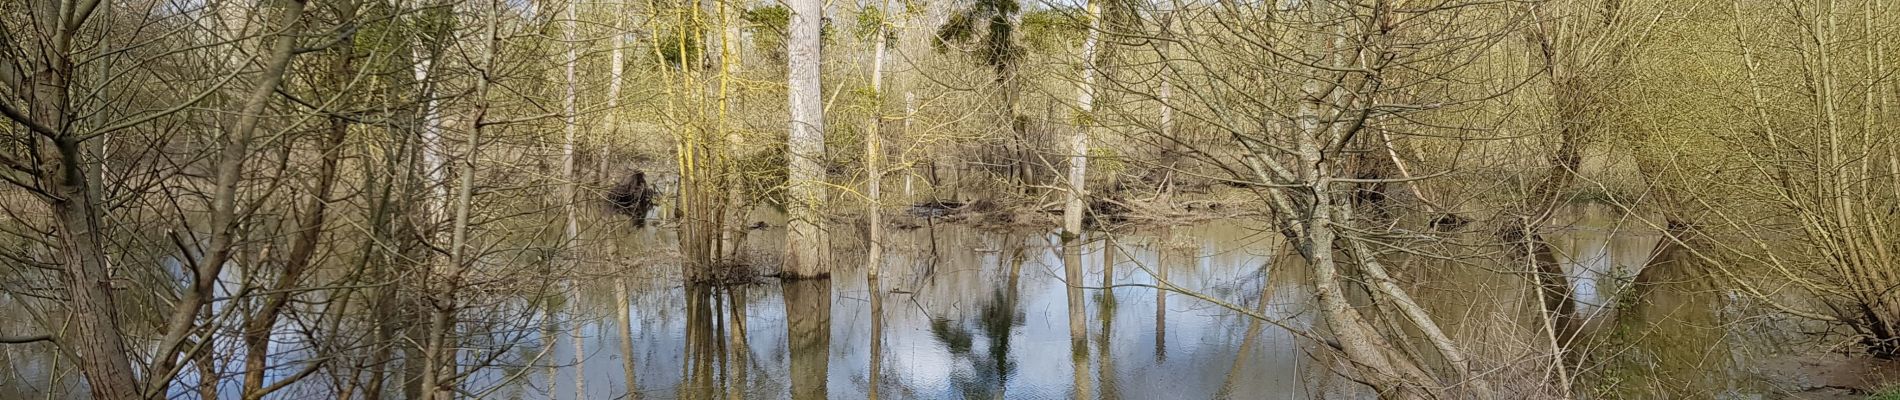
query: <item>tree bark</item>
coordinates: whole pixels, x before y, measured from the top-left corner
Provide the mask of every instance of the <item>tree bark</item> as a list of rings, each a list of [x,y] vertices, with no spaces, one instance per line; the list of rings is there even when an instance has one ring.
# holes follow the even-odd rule
[[[819,210],[824,206],[826,190],[824,186],[825,171],[821,161],[825,154],[820,76],[820,22],[823,16],[823,2],[819,0],[791,0],[790,33],[787,41],[789,110],[791,118],[788,140],[788,165],[789,175],[786,198],[789,217],[783,275],[792,278],[815,278],[828,276],[830,271],[826,259],[828,242]]]
[[[879,26],[873,37],[874,47],[871,73],[872,103],[870,116],[866,123],[865,148],[867,207],[866,211],[868,220],[867,255],[867,273],[874,279],[879,275],[881,266],[883,226],[881,210],[882,199],[881,192],[881,181],[883,177],[881,162],[882,155],[881,144],[883,139],[878,132],[883,116],[883,72],[885,64],[889,23],[885,20],[890,14],[891,0],[885,0],[879,10],[880,14]]]
[[[611,20],[610,31],[614,38],[609,57],[609,74],[605,97],[607,110],[603,118],[602,138],[599,142],[598,163],[599,185],[612,185],[617,180],[610,168],[611,149],[608,144],[610,139],[618,137],[618,116],[620,104],[619,99],[624,85],[625,55],[625,48],[630,42],[626,39],[629,34],[624,27],[625,14],[631,13],[626,4],[626,0],[613,0],[609,2]]]
[[[53,213],[57,256],[63,274],[68,310],[72,318],[72,330],[57,341],[74,349],[79,367],[95,399],[138,399],[138,382],[117,320],[118,308],[111,287],[103,227],[104,200],[93,186],[104,183],[90,181],[96,166],[86,159],[83,136],[72,130],[77,123],[70,100],[75,70],[72,55],[74,37],[85,23],[89,13],[80,13],[69,21],[65,1],[32,2],[31,16],[44,31],[26,41],[28,65],[20,66],[26,78],[13,84],[15,93],[21,93],[29,108],[24,115],[7,108],[7,117],[28,127],[43,158],[36,171],[43,191],[39,197]]]
[[[1076,118],[1077,125],[1070,138],[1069,149],[1069,167],[1063,217],[1063,229],[1066,237],[1079,237],[1087,205],[1084,199],[1090,135],[1090,131],[1094,125],[1094,107],[1096,92],[1095,82],[1097,73],[1096,55],[1102,24],[1101,6],[1095,1],[1089,1],[1086,8],[1090,24],[1083,46],[1082,63],[1082,81],[1078,89],[1077,100],[1079,112]]]
[[[562,248],[570,250],[578,238],[578,225],[575,202],[577,196],[576,151],[578,131],[577,88],[578,84],[576,70],[579,59],[579,45],[577,41],[578,18],[577,11],[580,3],[570,0],[565,5],[565,15],[563,27],[563,39],[566,48],[563,61],[564,93],[562,100],[564,141],[562,147],[562,185],[558,202],[562,208],[565,218]],[[570,262],[576,257],[572,254],[566,254]]]

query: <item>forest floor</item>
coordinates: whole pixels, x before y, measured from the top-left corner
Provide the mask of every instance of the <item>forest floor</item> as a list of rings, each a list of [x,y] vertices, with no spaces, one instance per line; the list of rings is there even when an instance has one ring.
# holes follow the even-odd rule
[[[1223,188],[1214,190],[1165,194],[1120,192],[1110,196],[1100,196],[1090,199],[1085,227],[1155,226],[1170,226],[1192,224],[1206,221],[1260,215],[1259,199],[1246,190]],[[1060,227],[1063,210],[1061,199],[1051,196],[1047,198],[998,199],[984,198],[968,201],[953,201],[937,200],[921,202],[904,208],[889,220],[894,229],[913,229],[932,223],[962,224],[983,228]]]
[[[1784,356],[1769,360],[1760,366],[1761,373],[1765,378],[1787,390],[1792,398],[1823,400],[1874,399],[1900,399],[1900,360],[1883,359],[1867,355],[1852,355],[1833,352]]]

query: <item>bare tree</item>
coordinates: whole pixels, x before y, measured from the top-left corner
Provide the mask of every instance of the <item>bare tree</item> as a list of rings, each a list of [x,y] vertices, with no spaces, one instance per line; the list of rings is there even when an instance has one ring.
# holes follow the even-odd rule
[[[301,201],[303,214],[297,217],[298,232],[276,283],[269,287],[270,293],[258,310],[245,318],[245,372],[242,389],[245,398],[260,398],[296,380],[284,380],[270,387],[265,386],[265,372],[269,370],[270,335],[296,288],[306,284],[303,280],[313,264],[324,233],[333,191],[337,182],[345,144],[353,121],[343,115],[331,115],[327,120],[327,132],[319,140],[320,156],[315,186]],[[351,87],[356,77],[354,35],[332,44],[333,59],[329,61],[328,88],[335,91],[329,104],[350,104]],[[341,1],[336,7],[337,18],[344,24],[353,24],[357,8],[355,1]],[[318,362],[303,367],[313,372],[325,364]],[[292,376],[309,374],[303,371]]]
[[[14,153],[0,159],[7,166],[5,181],[31,192],[50,209],[55,221],[53,233],[57,241],[57,258],[69,299],[67,303],[74,320],[72,333],[55,340],[70,344],[96,399],[127,399],[140,397],[139,386],[118,320],[118,305],[111,288],[111,275],[107,267],[103,203],[92,179],[99,163],[83,158],[92,133],[79,131],[72,99],[77,71],[74,59],[83,31],[101,2],[95,1],[48,1],[31,3],[32,36],[19,37],[12,28],[1,38],[8,52],[4,66],[8,94],[26,104],[25,111],[0,101],[0,109],[9,119],[25,128],[24,144],[34,149],[25,159]]]
[[[1463,3],[1426,6],[1387,1],[1305,1],[1275,5],[1173,5],[1173,26],[1180,34],[1148,39],[1168,42],[1158,79],[1172,80],[1170,95],[1192,98],[1192,104],[1171,98],[1167,105],[1175,117],[1219,131],[1237,151],[1201,144],[1184,150],[1233,174],[1270,209],[1273,225],[1308,263],[1318,307],[1327,327],[1323,345],[1337,352],[1334,366],[1345,376],[1391,398],[1488,397],[1495,394],[1473,357],[1403,285],[1390,263],[1391,253],[1417,242],[1395,226],[1367,221],[1368,206],[1355,197],[1353,185],[1410,181],[1402,178],[1360,176],[1353,163],[1368,150],[1357,147],[1360,137],[1377,137],[1377,131],[1404,129],[1407,117],[1433,112],[1444,105],[1483,99],[1484,93],[1440,89],[1457,85],[1459,73],[1472,65],[1470,55],[1483,53],[1511,26],[1496,20],[1473,24],[1465,18],[1511,15],[1495,5]],[[1101,75],[1115,91],[1156,100],[1146,85],[1113,75]],[[1116,115],[1150,119],[1151,111],[1138,108],[1113,110]],[[1136,122],[1140,135],[1156,135],[1159,125]],[[1164,141],[1194,143],[1178,131]],[[1416,344],[1430,349],[1429,356],[1410,350]]]

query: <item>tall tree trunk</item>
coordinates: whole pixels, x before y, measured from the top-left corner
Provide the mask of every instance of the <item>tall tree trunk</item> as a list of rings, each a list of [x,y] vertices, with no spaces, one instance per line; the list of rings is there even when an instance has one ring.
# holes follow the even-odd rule
[[[744,224],[750,211],[741,178],[745,175],[740,167],[741,161],[748,157],[743,130],[731,128],[729,114],[733,107],[733,84],[741,61],[736,50],[738,45],[737,26],[734,20],[737,8],[731,4],[732,0],[718,0],[718,15],[720,20],[719,79],[716,96],[718,103],[718,113],[714,121],[717,127],[717,138],[724,141],[724,153],[719,166],[724,172],[718,178],[722,183],[724,191],[719,214],[722,238],[722,256],[729,260],[737,260],[749,229]]]
[[[565,14],[563,30],[563,39],[566,48],[563,60],[564,94],[562,99],[564,140],[562,147],[562,186],[558,203],[562,207],[565,217],[562,246],[571,252],[571,248],[578,239],[578,225],[575,202],[577,193],[576,158],[576,149],[578,132],[577,85],[576,67],[579,61],[579,46],[577,36],[579,2],[568,0],[565,5]],[[570,262],[578,257],[572,254],[565,254],[566,259]]]
[[[448,261],[437,264],[437,270],[431,272],[436,281],[427,300],[431,314],[423,355],[421,384],[423,400],[450,399],[456,391],[456,351],[452,343],[456,332],[458,305],[457,294],[462,283],[462,271],[469,263],[469,242],[470,218],[481,139],[491,106],[487,96],[493,76],[489,72],[494,67],[500,39],[498,30],[500,9],[498,4],[490,3],[486,9],[485,31],[477,70],[482,71],[475,81],[472,96],[476,101],[466,140],[463,161],[454,207],[454,218],[451,224],[450,242],[446,245],[449,253]]]
[[[448,152],[441,129],[442,124],[433,76],[441,51],[436,44],[422,42],[425,38],[411,45],[412,58],[411,71],[415,84],[420,86],[417,95],[419,111],[420,154],[422,175],[426,178],[422,184],[429,189],[424,206],[428,209],[424,214],[430,226],[446,219],[446,204],[449,186],[447,156]],[[431,239],[440,241],[443,232],[432,227]],[[423,0],[422,7],[432,7],[435,0]],[[428,22],[420,20],[411,23],[423,24]],[[431,32],[442,35],[448,32]]]
[[[609,59],[609,74],[606,92],[606,111],[603,117],[602,130],[599,141],[598,162],[599,185],[613,185],[617,178],[611,170],[611,155],[610,140],[618,137],[618,116],[625,69],[625,48],[631,42],[626,39],[629,34],[623,24],[626,19],[625,15],[633,12],[626,6],[626,0],[613,0],[609,3],[611,17],[610,32],[613,36]]]
[[[430,27],[407,44],[414,109],[408,135],[401,137],[403,152],[391,167],[392,179],[399,180],[400,200],[384,211],[392,221],[387,234],[401,245],[386,260],[385,273],[392,277],[417,276],[412,280],[405,279],[403,287],[386,289],[382,315],[389,316],[382,322],[388,339],[405,344],[389,352],[401,351],[400,388],[403,399],[424,399],[429,389],[424,386],[430,366],[429,323],[435,315],[427,303],[433,265],[440,262],[431,249],[446,240],[447,232],[439,227],[447,218],[448,181],[447,148],[443,135],[440,103],[437,99],[436,71],[445,59],[442,41],[429,39],[451,36],[452,28],[446,24],[430,24],[430,20],[455,11],[457,7],[444,7],[435,0],[416,0],[409,25]],[[397,354],[385,354],[381,357],[395,358]],[[406,294],[404,289],[420,292]]]
[[[907,88],[911,85],[906,85],[904,96],[905,113],[902,123],[902,136],[915,143],[917,139],[912,127],[912,122],[916,113],[915,94]],[[915,200],[914,187],[914,178],[917,174],[912,167],[904,176],[904,201],[908,204],[914,204]],[[925,155],[925,167],[930,177],[935,177],[935,164],[930,155]],[[936,181],[932,179],[927,181],[933,185],[932,189],[934,190]]]
[[[1095,125],[1093,112],[1097,88],[1095,84],[1097,71],[1096,56],[1102,25],[1101,7],[1097,1],[1089,1],[1086,8],[1090,23],[1083,46],[1082,62],[1082,79],[1077,96],[1078,114],[1075,119],[1077,123],[1069,143],[1069,167],[1063,217],[1064,236],[1070,238],[1079,237],[1087,205],[1084,199],[1090,135],[1089,131]]]
[[[138,382],[117,319],[117,303],[112,293],[102,221],[104,200],[93,186],[104,183],[92,181],[96,164],[86,159],[83,136],[72,130],[76,123],[70,100],[75,70],[72,55],[74,37],[89,18],[90,10],[72,13],[66,1],[31,2],[32,19],[44,30],[24,41],[28,65],[20,66],[26,76],[11,89],[22,95],[29,109],[23,114],[6,107],[6,117],[26,126],[34,137],[42,158],[37,170],[44,191],[40,197],[53,214],[58,261],[62,269],[72,330],[58,339],[75,350],[78,366],[95,399],[130,399],[139,397]]]
[[[786,196],[789,218],[783,276],[794,278],[815,278],[829,276],[827,254],[828,242],[819,210],[824,206],[827,191],[824,186],[825,171],[821,161],[825,155],[823,113],[820,76],[820,22],[823,17],[823,2],[819,0],[789,0],[791,11],[787,44],[789,109],[791,118],[788,140],[788,178]]]
[[[55,218],[61,263],[67,277],[68,306],[73,317],[73,334],[62,339],[66,345],[73,346],[80,357],[77,362],[95,399],[129,399],[139,397],[136,380],[118,324],[117,304],[111,289],[110,274],[105,263],[106,255],[101,206],[105,200],[88,193],[91,183],[86,178],[89,163],[82,158],[79,139],[68,132],[48,140],[51,159],[49,202]],[[35,94],[36,121],[61,121],[65,115],[64,85],[61,81],[69,77],[63,72],[44,71],[35,80],[51,83],[42,85],[43,90]]]
[[[878,133],[883,117],[883,79],[889,31],[889,23],[885,20],[890,14],[891,0],[885,0],[879,11],[880,21],[873,38],[874,46],[871,73],[871,112],[866,124],[865,148],[867,207],[866,212],[868,220],[867,253],[868,274],[874,279],[879,275],[881,264],[883,227],[881,209],[882,202],[881,185],[883,174],[881,163],[882,153],[882,136]]]
[[[1156,94],[1158,102],[1158,132],[1161,140],[1165,142],[1160,156],[1162,169],[1162,205],[1167,206],[1172,204],[1172,199],[1176,186],[1176,174],[1183,149],[1183,142],[1176,132],[1174,119],[1173,84],[1173,72],[1169,50],[1174,37],[1172,33],[1173,12],[1169,11],[1158,18],[1160,40],[1155,41],[1156,52],[1162,59],[1161,76],[1157,77],[1159,87]]]

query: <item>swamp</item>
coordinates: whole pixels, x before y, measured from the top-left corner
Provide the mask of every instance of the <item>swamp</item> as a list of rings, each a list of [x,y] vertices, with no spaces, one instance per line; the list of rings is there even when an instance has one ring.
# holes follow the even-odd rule
[[[1900,399],[1900,0],[0,0],[0,399]]]

